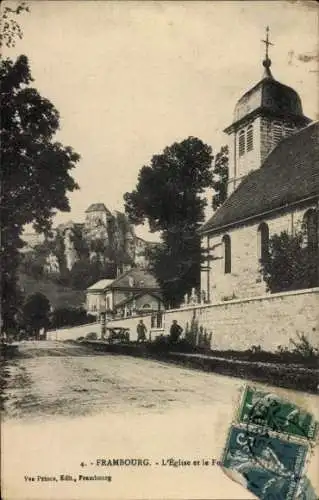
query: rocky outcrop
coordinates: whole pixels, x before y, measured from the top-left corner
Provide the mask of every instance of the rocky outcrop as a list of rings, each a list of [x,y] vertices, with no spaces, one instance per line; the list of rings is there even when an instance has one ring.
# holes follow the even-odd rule
[[[44,274],[61,274],[65,270],[71,271],[78,261],[98,262],[102,265],[113,262],[120,273],[137,263],[139,267],[147,267],[148,263],[145,253],[147,249],[151,244],[136,236],[134,226],[130,224],[125,214],[117,211],[112,213],[101,203],[97,203],[90,206],[86,211],[85,223],[79,223],[71,221],[60,225],[53,229],[52,236],[36,246],[36,250],[30,249],[31,253],[41,252],[41,256],[45,255],[43,268]]]

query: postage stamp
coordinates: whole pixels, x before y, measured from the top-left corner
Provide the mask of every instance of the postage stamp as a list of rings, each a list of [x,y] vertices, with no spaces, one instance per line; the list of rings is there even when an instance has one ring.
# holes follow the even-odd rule
[[[314,419],[313,415],[303,410],[293,403],[282,399],[277,395],[272,393],[255,389],[251,387],[247,387],[244,393],[236,421],[251,427],[264,428],[276,432],[299,438],[303,438],[309,440],[315,440],[318,433],[318,422]]]
[[[306,443],[299,443],[286,440],[278,436],[271,436],[267,433],[256,430],[248,430],[238,425],[232,425],[230,429],[227,442],[222,459],[223,466],[240,474],[244,477],[247,489],[262,500],[294,500],[302,485],[303,472],[308,452],[308,447]]]

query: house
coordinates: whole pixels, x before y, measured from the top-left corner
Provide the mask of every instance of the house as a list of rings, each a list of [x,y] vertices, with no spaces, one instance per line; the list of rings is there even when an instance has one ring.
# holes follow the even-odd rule
[[[115,280],[109,279],[102,279],[97,282],[89,287],[86,291],[86,309],[88,313],[94,315],[99,316],[101,312],[105,312],[106,308],[106,288]]]
[[[154,276],[144,269],[136,267],[129,270],[113,280],[102,279],[87,289],[86,309],[89,313],[99,315],[104,312],[111,317],[126,317],[159,311],[164,309],[161,290]]]
[[[242,298],[262,295],[266,293],[266,286],[260,274],[261,262],[268,252],[268,244],[270,236],[286,231],[293,234],[303,223],[306,228],[308,243],[318,246],[319,170],[319,122],[313,122],[303,114],[301,99],[293,89],[276,81],[270,70],[271,62],[268,58],[268,45],[264,62],[264,77],[236,103],[233,123],[225,130],[230,140],[228,199],[200,229],[202,246],[207,258],[201,274],[201,289],[211,303],[234,298]]]

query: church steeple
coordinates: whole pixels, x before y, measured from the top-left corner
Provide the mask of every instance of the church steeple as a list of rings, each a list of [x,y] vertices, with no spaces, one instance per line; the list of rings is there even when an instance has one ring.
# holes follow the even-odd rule
[[[266,39],[261,41],[266,44],[265,45],[265,50],[266,48],[265,54],[265,58],[263,61],[264,71],[263,78],[273,78],[272,74],[270,70],[271,65],[271,61],[269,57],[269,47],[270,45],[274,45],[273,43],[269,41],[269,26],[267,26],[266,29]]]
[[[308,124],[311,120],[304,116],[300,98],[295,90],[277,81],[271,73],[271,60],[269,56],[269,47],[274,45],[269,39],[269,27],[267,26],[265,39],[261,40],[265,45],[265,57],[262,63],[264,68],[263,78],[241,97],[236,104],[232,123],[224,131],[229,135],[229,171],[228,194],[230,194],[250,171],[260,168],[264,160],[274,147],[284,138]]]

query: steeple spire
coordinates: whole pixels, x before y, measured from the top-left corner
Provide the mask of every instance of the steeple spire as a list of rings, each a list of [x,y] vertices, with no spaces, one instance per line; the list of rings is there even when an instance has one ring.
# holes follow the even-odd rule
[[[265,54],[265,58],[263,61],[263,65],[265,69],[264,72],[264,78],[273,78],[270,69],[271,65],[271,61],[269,57],[269,46],[271,45],[273,46],[274,44],[269,41],[269,26],[267,26],[266,29],[266,39],[261,41],[266,44],[265,45],[266,49]]]

